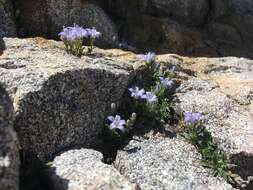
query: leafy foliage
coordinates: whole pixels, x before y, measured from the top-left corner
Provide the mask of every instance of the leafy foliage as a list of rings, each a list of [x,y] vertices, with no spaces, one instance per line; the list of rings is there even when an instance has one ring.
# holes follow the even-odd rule
[[[131,124],[131,126],[127,132],[134,129],[138,125],[159,127],[163,126],[173,120],[174,114],[174,106],[172,102],[171,92],[174,85],[174,81],[170,79],[176,75],[169,70],[162,70],[155,61],[154,54],[148,53],[141,58],[146,62],[146,68],[143,74],[142,80],[139,87],[133,87],[129,89],[131,97],[131,101],[127,103],[127,110],[137,113],[137,117]],[[214,141],[211,134],[204,126],[205,117],[200,113],[185,113],[183,121],[179,122],[184,125],[184,130],[183,134],[184,138],[194,145],[202,156],[202,163],[204,167],[210,168],[214,176],[219,176],[224,178],[231,183],[235,183],[234,177],[236,175],[229,171],[228,164],[229,164],[229,160],[223,152],[219,150],[218,146]],[[117,142],[122,142],[122,139],[128,135],[126,133],[112,131],[109,136]]]
[[[190,124],[187,125],[183,134],[184,137],[196,147],[202,156],[202,162],[204,167],[210,168],[214,176],[218,176],[223,177],[228,180],[230,179],[230,173],[228,167],[229,161],[225,154],[221,151],[219,150],[217,145],[214,141],[212,137],[210,132],[204,127],[202,122],[198,120],[198,122]]]

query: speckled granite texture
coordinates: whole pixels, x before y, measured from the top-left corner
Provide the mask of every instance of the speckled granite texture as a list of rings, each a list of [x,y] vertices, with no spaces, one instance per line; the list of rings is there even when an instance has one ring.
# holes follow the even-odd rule
[[[213,177],[208,171],[201,166],[201,156],[197,153],[195,148],[180,138],[173,138],[173,139],[161,137],[154,137],[154,136],[148,139],[134,137],[136,140],[132,140],[124,149],[119,151],[116,160],[114,164],[116,168],[132,182],[136,183],[144,190],[230,190],[234,189],[222,179]]]
[[[13,108],[12,103],[7,93],[0,83],[0,189],[3,190],[18,190],[19,182],[19,166],[20,162],[19,159],[18,146],[18,142],[16,134],[13,129]]]
[[[253,183],[252,179],[253,173],[253,147],[253,65],[253,61],[242,58],[229,57],[227,58],[201,58],[193,59],[185,58],[181,65],[186,69],[191,70],[192,75],[188,75],[188,80],[182,80],[182,84],[178,90],[177,94],[178,104],[182,111],[202,112],[207,116],[208,120],[206,124],[207,129],[209,130],[221,149],[226,152],[231,159],[232,163],[236,165],[233,169],[244,178],[245,181],[249,180],[248,189],[253,189]]]
[[[0,60],[0,79],[6,86],[14,102],[15,116],[14,124],[20,140],[21,146],[26,152],[33,152],[43,161],[51,159],[54,154],[67,147],[78,145],[82,145],[85,147],[92,147],[96,145],[97,139],[96,137],[101,130],[105,118],[110,111],[109,107],[112,102],[119,103],[124,92],[132,76],[133,70],[131,65],[111,58],[103,57],[86,57],[78,58],[67,54],[63,48],[63,43],[44,40],[40,38],[30,39],[10,39],[4,38],[7,48]]]
[[[101,161],[103,157],[102,154],[96,151],[88,149],[82,149],[78,150],[71,150],[64,153],[54,159],[51,169],[51,178],[55,188],[55,190],[137,190],[135,184],[130,183],[127,179],[118,172],[113,166],[105,164]]]

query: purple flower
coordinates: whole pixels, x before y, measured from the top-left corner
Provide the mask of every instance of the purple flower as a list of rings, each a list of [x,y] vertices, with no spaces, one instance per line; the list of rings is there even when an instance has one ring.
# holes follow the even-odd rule
[[[135,87],[133,88],[129,88],[129,90],[131,93],[131,97],[133,97],[137,99],[139,98],[143,98],[144,94],[145,94],[145,90],[143,89],[139,89],[139,87]]]
[[[98,38],[102,35],[101,34],[100,32],[98,32],[95,28],[87,28],[85,29],[87,33],[87,36],[85,37],[95,38],[93,39]]]
[[[173,87],[171,86],[175,83],[173,81],[168,79],[169,78],[159,77],[161,84],[166,87]]]
[[[158,93],[162,88],[161,84],[157,83],[159,84],[156,84],[155,89],[153,91],[154,93]]]
[[[141,97],[147,100],[147,102],[152,103],[159,101],[158,100],[156,95],[151,92],[146,92],[146,94]]]
[[[204,115],[201,113],[192,113],[188,112],[184,114],[185,119],[185,123],[189,125],[191,124],[195,124],[200,121],[204,119]]]
[[[176,70],[176,66],[172,66],[171,70],[170,68],[171,72],[175,72]]]
[[[59,33],[60,38],[64,41],[73,42],[77,40],[79,40],[86,36],[86,31],[81,27],[76,24],[75,23],[73,27],[64,27],[62,32]]]
[[[146,53],[148,54],[140,55],[141,60],[146,61],[144,62],[150,63],[154,62],[156,57],[155,53],[150,52]]]
[[[116,117],[110,116],[109,115],[108,120],[112,122],[111,123],[109,127],[111,130],[116,129],[118,129],[122,131],[123,133],[125,130],[125,125],[126,123],[124,119],[123,121],[119,115],[114,116]]]

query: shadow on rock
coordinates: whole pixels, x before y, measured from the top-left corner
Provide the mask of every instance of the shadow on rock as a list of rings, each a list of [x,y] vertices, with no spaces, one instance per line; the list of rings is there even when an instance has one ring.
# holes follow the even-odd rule
[[[52,173],[54,173],[55,169],[51,167],[50,168],[50,163],[44,163],[39,160],[34,154],[30,153],[26,153],[25,156],[22,152],[21,155],[21,160],[22,162],[21,167],[20,186],[20,190],[55,190],[54,182],[51,180],[55,180],[50,177]],[[65,187],[61,190],[67,190],[68,188],[68,180],[64,179],[56,179],[62,183],[61,187]],[[52,176],[59,177],[55,175],[54,175]]]
[[[6,48],[4,40],[1,38],[0,39],[0,56],[1,56]]]

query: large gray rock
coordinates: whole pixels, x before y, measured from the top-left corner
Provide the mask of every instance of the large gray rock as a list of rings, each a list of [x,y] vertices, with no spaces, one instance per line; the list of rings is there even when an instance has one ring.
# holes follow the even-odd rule
[[[129,1],[121,0],[106,0],[108,1],[100,0],[91,0],[107,11],[109,13],[110,13],[119,18],[125,18],[137,16],[141,14],[145,13],[148,5],[148,0],[127,0]]]
[[[166,18],[160,18],[144,15],[146,16],[139,16],[135,18],[128,20],[124,26],[125,30],[123,34],[124,38],[134,46],[144,51],[153,51],[157,50],[160,53],[164,53],[168,52],[175,53],[184,53],[191,54],[194,49],[204,48],[206,46],[203,42],[201,37],[201,33],[191,28],[181,25],[174,21],[170,19]]]
[[[151,1],[145,0],[127,0],[129,1],[121,0],[116,0],[102,1],[97,0],[98,3],[108,11],[120,17],[127,18],[131,17],[132,19],[136,16],[137,17],[142,14],[150,14],[155,16],[169,18],[191,26],[197,26],[203,24],[208,15],[209,7],[209,1],[205,0],[194,0],[196,1],[188,0],[149,0]]]
[[[12,103],[7,93],[4,89],[0,83],[0,148],[0,189],[3,190],[18,190],[19,184],[19,168],[20,160],[19,162],[18,142],[16,134],[14,131],[13,126],[13,108]]]
[[[16,36],[16,27],[14,19],[14,14],[12,5],[12,1],[10,0],[0,0],[0,38],[3,37],[11,37]]]
[[[168,17],[178,21],[185,24],[192,26],[196,26],[204,24],[207,18],[210,7],[209,5],[209,1],[205,0],[193,0],[195,1],[189,0],[151,0],[148,5],[148,9],[150,10],[151,14],[157,15],[163,17]]]
[[[207,115],[208,121],[206,124],[207,129],[209,130],[221,149],[227,153],[231,160],[231,162],[237,166],[233,169],[247,181],[253,176],[253,171],[251,166],[253,165],[253,119],[252,115],[253,107],[253,98],[252,94],[253,90],[253,61],[241,58],[231,58],[212,58],[186,59],[184,66],[194,72],[196,76],[189,76],[188,80],[183,80],[182,84],[178,90],[177,96],[179,101],[179,107],[184,111],[201,112]],[[248,189],[252,188],[253,182],[251,181],[248,185]]]
[[[117,46],[119,42],[116,25],[118,29],[120,38],[131,46],[135,46],[142,51],[155,51],[161,53],[166,53],[171,52],[185,55],[204,56],[234,56],[253,57],[253,12],[252,0],[182,0],[106,0],[89,0],[89,2],[80,0],[69,1],[43,0],[17,0],[16,5],[17,9],[16,13],[19,27],[19,32],[21,36],[32,36],[37,35],[56,38],[63,25],[71,25],[75,22],[78,24],[88,26],[94,26],[103,33],[103,37],[97,42],[102,46]],[[110,19],[99,6],[103,7],[106,12],[112,17],[115,24]]]
[[[99,152],[93,150],[87,149],[81,149],[79,150],[71,150],[64,153],[54,159],[51,168],[51,179],[55,190],[135,190],[136,186],[128,181],[125,177],[120,174],[113,166],[105,164],[102,161],[103,155]]]
[[[242,1],[238,0],[215,0],[211,2],[213,8],[210,13],[209,21],[206,28],[207,32],[207,38],[215,42],[218,50],[222,55],[227,55],[252,57],[251,53],[253,49],[253,44],[252,46],[253,39],[252,35],[253,29],[253,2],[250,0],[246,0]]]
[[[234,11],[239,14],[245,15],[249,14],[253,15],[253,2],[250,0],[246,0],[242,1],[238,0],[222,0],[224,3],[228,5],[228,7]]]
[[[222,179],[213,177],[211,175],[208,171],[201,166],[201,155],[198,154],[195,148],[180,138],[173,138],[173,139],[161,137],[154,137],[154,136],[148,139],[140,138],[136,140],[131,140],[127,146],[123,150],[119,150],[114,165],[119,171],[133,182],[137,183],[141,189],[148,190],[156,189],[157,190],[184,190],[188,189],[201,190],[229,190],[234,189]]]
[[[62,1],[50,0],[39,0],[35,1],[27,0],[17,0],[17,5],[19,14],[18,14],[19,34],[22,36],[41,36],[53,38],[58,38],[58,34],[62,29],[63,26],[71,26],[75,23],[85,27],[94,27],[102,33],[102,38],[98,40],[98,44],[102,46],[114,46],[118,45],[118,36],[116,28],[114,24],[101,8],[93,4],[88,3],[84,1],[78,0],[70,1],[66,0]]]
[[[7,48],[0,60],[0,79],[6,86],[8,91],[13,99],[15,112],[15,128],[19,136],[22,149],[26,152],[33,152],[43,161],[50,159],[56,153],[69,146],[82,145],[85,147],[95,146],[98,140],[97,135],[101,132],[104,119],[110,112],[110,104],[113,102],[119,104],[133,73],[132,66],[116,59],[96,56],[92,58],[84,56],[80,58],[67,54],[61,42],[48,41],[40,38],[30,39],[12,39],[6,38],[5,41]]]
[[[147,51],[151,50],[161,53],[166,53],[171,52],[185,55],[204,56],[234,56],[253,57],[253,38],[251,34],[253,33],[253,4],[251,0],[188,0],[131,0],[127,1],[123,0],[110,0],[106,1],[96,0],[92,0],[99,3],[107,12],[113,16],[120,30],[120,36],[130,44],[135,46],[142,51]],[[173,38],[174,35],[177,39],[174,44],[167,43],[167,38]],[[185,45],[180,48],[173,48],[181,44]],[[176,30],[171,21],[177,24]],[[146,16],[146,19],[141,19]],[[154,23],[154,16],[156,21]],[[190,43],[196,41],[196,43]]]

